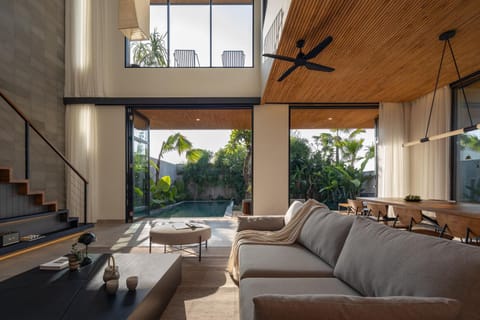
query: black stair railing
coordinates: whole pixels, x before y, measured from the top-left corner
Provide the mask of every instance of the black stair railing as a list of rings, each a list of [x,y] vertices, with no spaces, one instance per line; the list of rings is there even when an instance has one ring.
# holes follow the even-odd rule
[[[49,147],[64,163],[66,165],[82,180],[83,184],[84,199],[83,208],[84,220],[84,224],[87,224],[87,205],[88,183],[87,179],[81,174],[61,152],[41,133],[21,111],[17,108],[13,102],[0,91],[0,95],[2,98],[16,113],[19,116],[23,119],[25,126],[25,179],[30,179],[30,129],[32,129]]]

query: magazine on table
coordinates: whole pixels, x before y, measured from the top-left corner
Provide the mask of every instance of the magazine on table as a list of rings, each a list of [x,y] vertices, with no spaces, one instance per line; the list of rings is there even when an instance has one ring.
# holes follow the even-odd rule
[[[190,228],[186,223],[182,222],[175,222],[177,223],[172,223],[173,227],[177,230],[186,229],[190,229]]]
[[[40,269],[45,270],[60,270],[65,268],[68,267],[69,263],[68,258],[64,256],[63,256],[47,262],[40,265]]]

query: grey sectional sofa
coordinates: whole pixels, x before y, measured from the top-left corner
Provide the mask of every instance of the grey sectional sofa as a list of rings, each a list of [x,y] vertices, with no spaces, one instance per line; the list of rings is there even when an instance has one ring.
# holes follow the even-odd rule
[[[243,244],[239,249],[240,289],[240,320],[284,319],[480,319],[480,248],[449,240],[394,229],[364,217],[344,216],[325,210],[312,213],[302,228],[298,241],[293,245],[275,245]],[[241,217],[239,228],[261,229],[266,230],[270,226],[282,228],[281,217]]]

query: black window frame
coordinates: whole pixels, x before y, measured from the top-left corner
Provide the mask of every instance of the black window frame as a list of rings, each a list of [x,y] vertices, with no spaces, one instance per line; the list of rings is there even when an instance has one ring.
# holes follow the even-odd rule
[[[176,67],[171,65],[170,60],[171,55],[170,46],[170,7],[171,5],[170,0],[166,0],[166,4],[154,3],[149,6],[167,6],[167,66],[160,67],[150,66],[133,66],[129,64],[130,60],[130,41],[124,36],[124,68],[147,69],[161,69],[165,68],[182,69],[186,68],[188,69],[206,68],[239,69],[250,69],[255,67],[255,37],[255,0],[251,0],[252,19],[251,46],[251,66],[235,67],[213,66],[212,63],[212,53],[213,43],[212,34],[213,30],[212,13],[212,5],[223,5],[227,6],[232,5],[240,5],[238,4],[214,4],[213,0],[209,0],[210,23],[209,42],[210,53],[209,56],[209,66],[183,67]],[[173,4],[176,5],[199,5],[195,3],[189,4]]]
[[[451,121],[450,126],[452,131],[457,127],[458,117],[459,112],[466,112],[466,110],[459,111],[458,104],[457,106],[459,92],[462,87],[466,87],[476,82],[480,81],[480,70],[479,70],[454,82],[450,84],[451,94]],[[450,184],[450,199],[457,201],[457,202],[468,203],[468,202],[458,200],[456,191],[458,183],[457,181],[458,179],[457,171],[458,163],[457,158],[458,146],[457,142],[459,136],[455,136],[450,139],[450,175],[451,179]]]

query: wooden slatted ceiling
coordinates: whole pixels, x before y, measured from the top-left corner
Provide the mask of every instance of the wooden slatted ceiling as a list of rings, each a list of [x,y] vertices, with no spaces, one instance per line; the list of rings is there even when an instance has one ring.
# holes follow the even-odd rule
[[[312,108],[292,109],[290,113],[290,129],[308,129],[331,128],[374,128],[375,124],[375,120],[378,116],[378,109],[348,109],[348,107],[335,109],[325,108],[320,109],[316,108]]]
[[[217,110],[179,109],[144,109],[138,111],[150,119],[150,127],[155,130],[166,129],[251,129],[252,120],[251,115],[251,110],[246,109],[228,110],[221,109]],[[378,117],[378,109],[362,109],[345,107],[337,108],[324,108],[307,107],[303,108],[296,108],[291,110],[290,120],[292,129],[344,128],[373,128],[375,119]],[[142,121],[140,121],[138,126],[141,126]]]
[[[158,110],[150,109],[138,110],[150,120],[150,128],[155,130],[166,129],[251,129],[252,126],[251,109],[220,109],[216,110],[182,109],[162,109]]]
[[[438,35],[450,29],[456,29],[458,34],[450,41],[463,77],[480,69],[480,0],[443,0],[427,1],[399,0],[329,0],[315,1],[293,0],[288,13],[277,53],[293,57],[298,53],[295,44],[298,39],[306,39],[305,53],[330,34],[334,39],[332,43],[312,61],[336,68],[335,72],[329,73],[310,71],[300,67],[282,82],[276,82],[280,75],[291,65],[287,62],[274,60],[262,101],[266,103],[344,102],[410,101],[433,90],[443,45],[438,39]],[[451,56],[447,50],[439,85],[443,86],[457,79]]]

